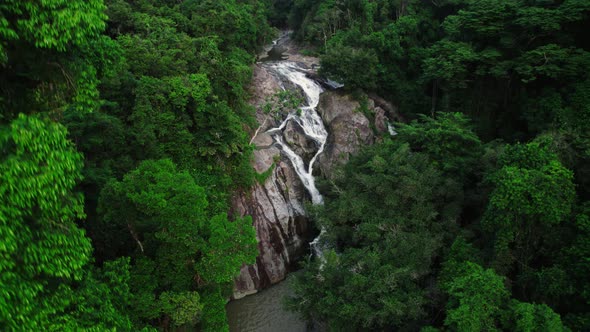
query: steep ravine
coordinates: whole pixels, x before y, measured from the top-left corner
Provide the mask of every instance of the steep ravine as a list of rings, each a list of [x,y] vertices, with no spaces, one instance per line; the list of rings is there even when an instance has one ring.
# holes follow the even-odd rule
[[[284,35],[269,52],[270,58],[255,65],[251,90],[253,97],[251,103],[257,108],[256,117],[260,126],[253,134],[252,142],[256,147],[252,163],[257,173],[268,173],[265,181],[254,186],[250,191],[237,194],[233,199],[232,207],[234,215],[252,215],[257,234],[259,254],[255,264],[242,267],[240,276],[236,279],[233,299],[239,299],[284,280],[288,273],[296,268],[299,260],[309,252],[309,244],[313,239],[312,228],[304,210],[306,202],[321,204],[322,198],[314,183],[314,176],[332,177],[335,166],[348,160],[349,155],[356,152],[362,145],[371,144],[375,141],[375,131],[387,131],[387,116],[381,107],[377,107],[370,98],[368,107],[376,121],[372,124],[360,110],[360,104],[349,96],[336,90],[326,91],[315,79],[319,59],[300,55],[292,42]],[[297,91],[304,99],[298,110],[287,112],[280,117],[269,116],[263,109],[269,98],[283,89]]]

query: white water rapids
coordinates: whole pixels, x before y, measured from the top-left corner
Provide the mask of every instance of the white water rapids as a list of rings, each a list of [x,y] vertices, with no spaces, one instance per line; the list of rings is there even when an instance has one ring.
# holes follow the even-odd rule
[[[305,75],[305,69],[301,68],[294,62],[283,61],[274,63],[268,65],[274,72],[301,88],[304,93],[306,98],[307,106],[302,107],[297,111],[292,111],[278,127],[270,129],[267,132],[271,134],[284,153],[292,163],[295,170],[298,175],[311,196],[313,204],[323,204],[323,198],[315,186],[315,181],[312,174],[314,164],[318,156],[323,152],[328,134],[325,128],[322,120],[316,110],[319,100],[320,95],[323,90],[320,85]],[[307,137],[311,138],[319,144],[319,149],[313,157],[306,168],[302,157],[296,154],[289,146],[283,142],[282,135],[282,131],[290,120],[298,123],[303,130]]]
[[[288,61],[282,61],[267,64],[268,68],[278,75],[294,84],[302,90],[305,96],[307,105],[302,107],[298,110],[293,110],[283,121],[278,127],[270,129],[266,132],[271,133],[276,143],[280,146],[284,154],[291,162],[295,170],[308,192],[310,193],[313,204],[323,204],[323,198],[316,187],[313,175],[313,166],[319,156],[324,150],[328,135],[321,118],[316,109],[319,103],[320,95],[323,91],[322,87],[316,82],[305,75],[306,69],[300,67],[297,63]],[[282,131],[290,120],[297,122],[304,132],[307,137],[317,142],[319,148],[306,167],[303,158],[294,152],[283,140],[282,135]],[[316,256],[322,258],[322,249],[320,243],[320,238],[326,231],[322,228],[320,233],[310,244],[310,246]]]

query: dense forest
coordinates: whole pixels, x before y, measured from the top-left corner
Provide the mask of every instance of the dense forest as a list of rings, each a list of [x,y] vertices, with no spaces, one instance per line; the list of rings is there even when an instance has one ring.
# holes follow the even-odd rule
[[[399,0],[301,1],[295,1],[288,19],[298,39],[315,46],[321,56],[321,72],[344,83],[349,90],[377,93],[398,105],[398,110],[409,122],[399,125],[397,136],[365,149],[345,166],[338,181],[324,184],[325,205],[313,210],[316,221],[326,229],[326,245],[331,248],[323,260],[310,261],[296,283],[290,306],[310,319],[325,322],[332,330],[471,331],[590,331],[590,135],[590,52],[586,32],[589,27],[590,2],[583,0],[437,0],[429,1]]]
[[[258,46],[269,42],[274,32],[267,20],[269,4],[259,1],[171,1],[75,0],[27,1],[11,0],[0,4],[0,102],[1,112],[0,151],[0,254],[0,329],[5,331],[74,330],[90,329],[123,331],[197,324],[201,330],[218,331],[226,329],[225,304],[232,287],[232,281],[242,264],[250,262],[257,256],[255,233],[249,218],[228,221],[228,197],[232,190],[252,184],[255,175],[248,162],[251,154],[246,128],[253,120],[245,89]]]
[[[228,331],[225,307],[241,265],[253,263],[258,253],[252,218],[229,216],[231,194],[252,186],[258,178],[250,164],[253,148],[249,140],[257,126],[248,90],[257,53],[276,36],[279,29],[291,29],[294,40],[321,59],[320,74],[345,84],[343,89],[362,102],[375,93],[395,105],[405,123],[396,124],[397,136],[382,138],[350,159],[334,180],[318,181],[326,203],[307,207],[318,229],[325,229],[323,256],[308,258],[297,276],[287,306],[309,320],[335,331],[590,331],[590,38],[590,0],[3,0],[0,7],[0,331],[100,331],[171,330],[182,326],[207,331]]]

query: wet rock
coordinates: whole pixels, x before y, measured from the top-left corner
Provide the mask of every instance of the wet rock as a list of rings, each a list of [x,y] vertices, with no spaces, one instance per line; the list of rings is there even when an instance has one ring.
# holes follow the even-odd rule
[[[295,121],[289,121],[287,124],[283,133],[286,142],[291,148],[295,153],[302,157],[305,163],[308,164],[318,150],[318,147],[314,141],[306,136],[303,130],[299,124]]]
[[[259,254],[254,265],[244,265],[235,281],[233,298],[239,298],[254,293],[284,279],[288,273],[308,250],[312,237],[310,224],[304,210],[304,202],[309,201],[309,195],[289,160],[281,156],[281,151],[275,146],[273,138],[265,131],[278,125],[280,121],[265,113],[264,106],[281,87],[295,88],[289,81],[282,82],[260,63],[254,66],[253,78],[250,90],[252,97],[250,102],[256,109],[256,118],[259,126],[251,130],[251,143],[256,146],[252,165],[259,174],[267,172],[268,176],[265,180],[246,191],[236,194],[232,199],[232,214],[239,216],[252,215],[258,243]],[[359,111],[360,104],[351,97],[335,90],[322,93],[318,108],[329,133],[328,140],[323,154],[319,156],[316,165],[324,176],[330,178],[335,176],[334,171],[336,167],[344,163],[363,146],[373,144],[375,140],[370,121]],[[283,132],[283,140],[308,163],[319,148],[314,141],[305,136],[301,127],[295,121],[289,121]],[[379,131],[387,130],[387,118],[394,119],[389,115],[397,112],[392,105],[382,99],[370,97],[367,101],[367,108],[375,112],[375,127]],[[290,61],[301,62],[311,69],[306,74],[316,77],[313,70],[318,62],[317,58],[302,56],[298,52],[295,44],[285,38],[285,54]]]
[[[271,147],[274,143],[274,141],[270,134],[263,132],[266,128],[261,128],[261,129],[256,136],[252,140],[252,144],[259,148],[267,148]]]

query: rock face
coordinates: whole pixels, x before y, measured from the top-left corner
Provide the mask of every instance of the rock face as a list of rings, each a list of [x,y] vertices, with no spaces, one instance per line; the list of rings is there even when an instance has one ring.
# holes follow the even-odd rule
[[[384,110],[380,107],[377,107],[374,109],[375,113],[375,126],[376,130],[380,133],[383,133],[387,131],[388,119]]]
[[[256,264],[242,267],[241,272],[235,283],[234,298],[239,298],[267,287],[284,279],[294,263],[304,254],[309,240],[309,227],[302,203],[306,197],[305,189],[299,180],[292,167],[288,162],[279,161],[264,184],[257,184],[251,192],[242,194],[235,197],[233,204],[235,210],[241,215],[252,215],[257,234],[259,254],[256,260]],[[277,148],[266,149],[265,154],[280,155]]]
[[[237,299],[256,292],[284,279],[293,266],[307,250],[311,236],[309,223],[303,207],[303,202],[309,199],[306,191],[289,160],[281,157],[281,151],[274,145],[272,137],[264,131],[277,125],[277,121],[263,112],[262,107],[268,98],[280,89],[280,82],[262,66],[258,65],[254,67],[254,75],[252,83],[253,97],[251,104],[257,107],[256,119],[260,125],[252,142],[256,147],[252,164],[256,171],[261,174],[267,172],[268,176],[263,183],[258,183],[248,191],[237,194],[232,201],[232,213],[241,216],[248,215],[252,216],[257,235],[259,254],[255,264],[242,267],[240,275],[235,282],[233,297]],[[289,136],[294,146],[305,151],[316,148],[302,136],[300,128],[292,126]]]
[[[310,223],[305,215],[304,203],[311,199],[289,160],[283,156],[267,130],[278,126],[278,120],[263,111],[264,105],[277,92],[281,90],[281,81],[262,65],[255,65],[251,90],[253,99],[249,102],[257,108],[256,117],[259,127],[253,130],[251,142],[256,146],[252,165],[258,173],[265,174],[266,179],[246,192],[237,193],[232,200],[232,214],[241,216],[248,215],[252,216],[257,235],[259,254],[255,264],[242,267],[239,277],[235,279],[234,295],[235,299],[254,293],[284,279],[294,265],[308,250],[312,237]],[[356,153],[361,147],[375,142],[374,127],[377,132],[387,131],[388,116],[395,110],[383,100],[368,99],[367,107],[375,123],[373,123],[359,110],[361,105],[350,96],[334,91],[327,91],[321,95],[318,110],[329,133],[328,140],[323,153],[319,155],[315,167],[319,168],[321,175],[330,178],[335,177],[334,171],[336,167],[348,161],[350,155]],[[283,132],[283,138],[293,151],[302,156],[306,165],[319,148],[315,142],[307,137],[300,126],[294,122],[289,122]],[[314,58],[302,56],[288,47],[285,53],[289,60],[304,64],[306,68],[313,68],[318,61]]]
[[[362,146],[374,144],[375,138],[370,122],[365,115],[360,112],[360,104],[349,95],[342,94],[336,91],[328,91],[321,94],[318,110],[328,129],[329,135],[326,147],[323,154],[319,156],[318,161],[320,171],[323,176],[330,178],[335,177],[334,171],[335,167],[347,162],[351,154],[356,153]],[[369,109],[373,109],[373,103],[368,104]]]
[[[302,128],[297,122],[291,121],[286,125],[284,133],[285,141],[291,148],[294,152],[301,156],[306,164],[307,165],[318,149],[317,144],[311,139],[306,136]]]

